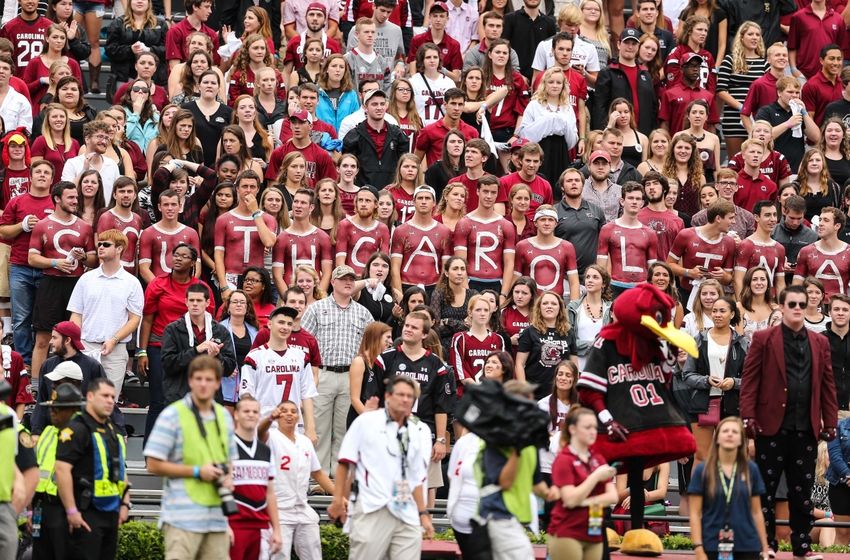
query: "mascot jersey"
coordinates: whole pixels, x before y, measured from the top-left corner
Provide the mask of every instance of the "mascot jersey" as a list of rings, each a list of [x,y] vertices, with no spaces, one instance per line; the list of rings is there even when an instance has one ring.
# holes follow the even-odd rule
[[[596,341],[582,372],[580,384],[605,394],[605,399],[616,420],[631,432],[666,426],[686,426],[686,422],[673,405],[666,382],[671,376],[670,367],[666,361],[656,362],[644,365],[641,369],[635,370],[630,359],[617,353],[616,342],[599,337]]]

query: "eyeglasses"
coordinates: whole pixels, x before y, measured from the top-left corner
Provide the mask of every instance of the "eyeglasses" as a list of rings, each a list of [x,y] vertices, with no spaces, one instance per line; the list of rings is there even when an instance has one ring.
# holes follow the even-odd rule
[[[243,284],[255,284],[260,283],[263,281],[260,279],[247,277],[243,279]]]
[[[150,88],[142,86],[133,86],[132,89],[133,92],[150,93]]]
[[[96,140],[109,140],[109,136],[105,134],[97,134],[99,135],[95,135],[92,137]]]
[[[790,309],[797,309],[795,308],[803,309],[806,307],[807,303],[802,301],[788,301],[784,304]]]
[[[397,92],[402,93],[412,93],[412,91],[410,88],[400,87],[396,89]]]
[[[231,298],[230,305],[231,306],[245,306],[247,305],[247,301],[237,300],[232,300]]]
[[[737,182],[719,182],[715,185],[722,187],[732,187],[737,186]]]
[[[104,248],[108,248],[113,246],[113,243],[111,242],[106,241],[102,241],[97,243],[97,247],[99,248],[103,247]]]

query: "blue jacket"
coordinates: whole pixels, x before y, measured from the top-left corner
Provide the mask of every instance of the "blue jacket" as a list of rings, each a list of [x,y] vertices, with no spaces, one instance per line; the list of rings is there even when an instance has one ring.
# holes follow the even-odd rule
[[[828,448],[830,464],[826,473],[826,480],[832,485],[846,484],[850,474],[850,418],[846,418],[838,422],[836,438],[828,444]]]
[[[316,116],[321,120],[333,126],[338,132],[343,119],[360,108],[360,103],[357,91],[351,90],[343,93],[338,100],[337,108],[335,109],[329,97],[325,91],[320,88],[318,103],[316,109]]]
[[[131,109],[124,107],[126,118],[125,136],[130,140],[136,143],[141,149],[144,154],[150,141],[154,139],[158,134],[158,126],[159,116],[156,112],[151,120],[149,119],[143,123],[140,120],[139,115],[135,114]]]

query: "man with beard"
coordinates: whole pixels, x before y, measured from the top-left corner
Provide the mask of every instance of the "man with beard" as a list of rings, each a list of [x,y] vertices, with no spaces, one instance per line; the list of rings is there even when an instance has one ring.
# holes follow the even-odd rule
[[[84,125],[85,153],[67,160],[63,169],[61,180],[75,182],[82,172],[89,169],[94,169],[99,172],[102,180],[104,199],[111,199],[115,180],[121,175],[117,163],[104,155],[109,146],[111,129],[105,122],[93,121]]]
[[[606,221],[613,221],[619,216],[621,208],[622,188],[610,178],[611,164],[611,158],[607,151],[599,150],[593,152],[588,160],[590,175],[585,181],[583,189],[583,197],[596,204],[602,209],[605,215]]]
[[[112,204],[98,219],[95,230],[96,234],[112,229],[117,229],[126,235],[128,239],[128,246],[126,252],[123,256],[122,264],[128,273],[135,275],[137,266],[137,248],[143,225],[143,218],[132,210],[137,196],[137,184],[132,178],[122,176],[116,180],[113,191]]]
[[[583,197],[583,188],[584,178],[580,171],[569,167],[562,174],[559,181],[563,196],[562,201],[556,206],[557,218],[557,225],[555,229],[555,235],[563,240],[569,240],[575,246],[578,271],[578,278],[582,277],[587,266],[596,262],[596,250],[598,242],[599,232],[607,220],[603,211],[600,207]]]
[[[83,353],[84,349],[81,339],[80,327],[70,321],[64,321],[53,327],[49,344],[53,355],[43,363],[36,401],[36,405],[31,417],[31,428],[32,438],[34,443],[50,423],[49,412],[43,403],[50,400],[54,388],[61,382],[71,380],[78,383],[82,392],[86,392],[90,380],[106,376],[104,369],[98,361]],[[115,407],[111,417],[114,424],[119,427],[119,431],[124,432],[124,418],[119,408]],[[74,364],[78,368],[59,367],[67,362]]]
[[[675,212],[668,209],[665,203],[665,198],[669,191],[669,183],[666,177],[655,171],[650,171],[643,177],[642,182],[648,204],[638,212],[638,220],[656,232],[658,243],[656,253],[661,259],[665,259],[676,236],[684,227],[684,222]]]
[[[292,36],[285,45],[283,76],[289,77],[293,69],[297,70],[304,66],[304,45],[307,39],[321,39],[325,49],[323,60],[330,54],[337,53],[341,54],[342,50],[339,42],[325,31],[326,17],[324,6],[318,3],[312,3],[308,6],[305,17],[306,27],[305,32]]]
[[[378,192],[374,187],[365,186],[360,188],[355,199],[355,214],[341,221],[338,226],[335,261],[336,266],[347,265],[352,267],[357,274],[361,274],[369,257],[376,252],[388,252],[390,235],[387,225],[376,219]]]
[[[32,372],[38,372],[47,355],[52,327],[69,317],[66,307],[76,284],[85,269],[97,266],[92,227],[76,215],[78,207],[78,189],[74,183],[61,181],[52,188],[52,199],[55,205],[53,213],[38,222],[32,233],[28,257],[29,265],[43,271],[43,278],[37,290],[33,310],[33,328],[36,334],[32,363]]]

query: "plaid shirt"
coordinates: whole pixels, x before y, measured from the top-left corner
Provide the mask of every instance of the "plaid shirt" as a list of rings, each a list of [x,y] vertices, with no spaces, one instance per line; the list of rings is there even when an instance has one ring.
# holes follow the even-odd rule
[[[300,325],[317,339],[324,367],[337,367],[350,365],[358,350],[364,330],[368,324],[374,321],[372,315],[360,304],[352,300],[347,307],[341,307],[332,296],[317,301],[310,305],[305,312]]]

